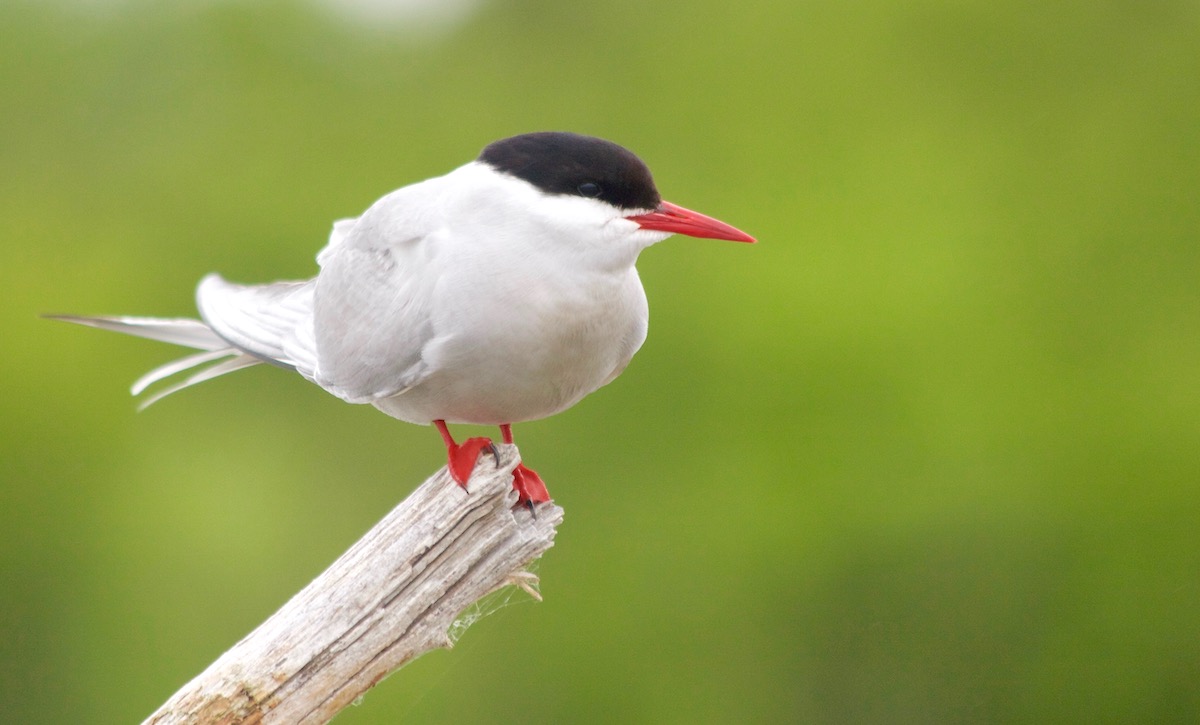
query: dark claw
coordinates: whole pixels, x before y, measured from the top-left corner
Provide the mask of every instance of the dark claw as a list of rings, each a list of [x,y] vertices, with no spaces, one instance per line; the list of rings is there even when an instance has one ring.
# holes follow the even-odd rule
[[[494,458],[496,467],[500,467],[500,457],[498,449],[494,443],[488,442],[487,448],[492,454]]]
[[[536,507],[534,502],[531,499],[526,501],[526,505],[527,505],[530,511],[533,518],[537,519]]]

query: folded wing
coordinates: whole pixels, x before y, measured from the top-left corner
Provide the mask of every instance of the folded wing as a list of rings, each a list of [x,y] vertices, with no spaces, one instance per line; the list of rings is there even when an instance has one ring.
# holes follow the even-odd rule
[[[428,273],[430,260],[439,253],[437,242],[439,219],[419,215],[418,210],[438,207],[422,198],[437,191],[436,184],[428,181],[386,195],[353,224],[339,221],[329,246],[318,256],[322,269],[317,279],[313,303],[316,361],[315,382],[348,402],[365,403],[400,394],[422,381],[430,373],[422,354],[435,335],[432,314],[439,278]]]

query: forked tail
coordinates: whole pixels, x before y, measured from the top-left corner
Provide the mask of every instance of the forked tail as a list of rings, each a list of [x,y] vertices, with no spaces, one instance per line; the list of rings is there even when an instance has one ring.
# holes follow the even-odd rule
[[[233,346],[200,320],[187,318],[160,318],[123,316],[113,317],[90,317],[67,315],[48,315],[49,318],[184,346],[203,351],[170,362],[151,370],[132,384],[131,393],[135,396],[142,394],[150,386],[160,381],[210,363],[214,364],[196,371],[187,377],[156,392],[141,401],[139,410],[145,408],[166,396],[191,386],[234,371],[262,363],[263,360]]]

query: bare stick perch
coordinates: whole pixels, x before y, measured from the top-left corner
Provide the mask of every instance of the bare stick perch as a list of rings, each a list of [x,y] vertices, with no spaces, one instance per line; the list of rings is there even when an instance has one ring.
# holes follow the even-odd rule
[[[482,457],[466,493],[450,479],[445,469],[432,476],[316,579],[266,621],[175,694],[144,722],[155,723],[324,723],[392,671],[432,648],[452,646],[446,631],[461,612],[477,600],[506,585],[518,585],[535,594],[530,584],[536,581],[525,567],[551,546],[563,510],[552,503],[539,505],[536,517],[515,502],[511,473],[519,458],[514,446],[499,446],[500,466]]]

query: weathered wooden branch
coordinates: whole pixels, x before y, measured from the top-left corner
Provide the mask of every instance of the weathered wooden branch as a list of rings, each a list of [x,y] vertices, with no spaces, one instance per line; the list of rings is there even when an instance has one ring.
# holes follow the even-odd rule
[[[539,599],[526,566],[550,547],[564,511],[552,503],[538,505],[535,517],[525,506],[516,507],[510,472],[519,459],[515,446],[499,445],[500,466],[494,466],[490,455],[481,456],[467,493],[453,483],[445,469],[432,476],[300,593],[180,690],[144,722],[153,724],[324,723],[395,669],[433,648],[453,646],[447,631],[462,611],[487,594],[509,585],[521,586]]]

